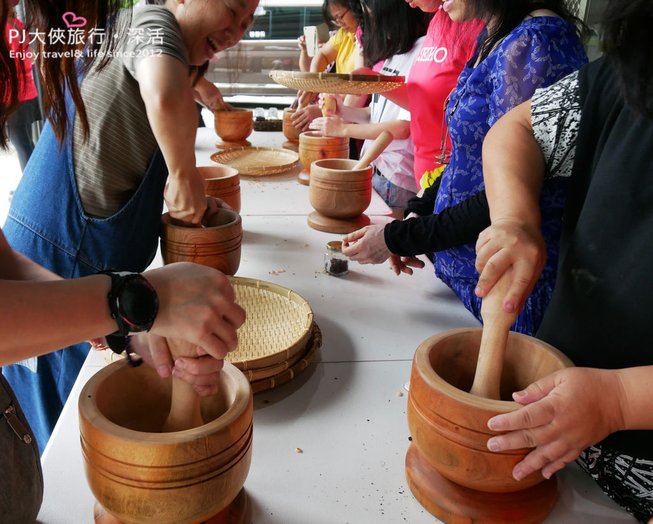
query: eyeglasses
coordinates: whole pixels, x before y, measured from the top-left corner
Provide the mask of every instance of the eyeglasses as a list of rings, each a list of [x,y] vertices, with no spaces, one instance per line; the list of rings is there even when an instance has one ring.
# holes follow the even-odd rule
[[[347,13],[351,11],[350,10],[349,8],[339,14],[332,14],[332,17],[334,21],[337,25],[341,26],[344,18]]]

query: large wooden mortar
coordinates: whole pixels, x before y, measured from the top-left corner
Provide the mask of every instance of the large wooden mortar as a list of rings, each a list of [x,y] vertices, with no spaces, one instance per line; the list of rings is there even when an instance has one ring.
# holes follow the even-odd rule
[[[315,211],[309,214],[308,219],[309,226],[316,230],[338,234],[349,233],[370,224],[369,218],[363,213],[371,203],[373,167],[369,166],[362,169],[352,169],[358,161],[347,159],[324,159],[313,162],[311,169],[311,182],[309,186],[309,200]]]
[[[425,340],[416,351],[413,361],[408,402],[408,422],[413,441],[406,455],[406,475],[411,490],[420,503],[433,514],[448,523],[466,523],[473,522],[494,523],[517,522],[521,524],[541,522],[551,510],[557,497],[556,479],[546,480],[537,472],[518,482],[512,476],[513,467],[531,450],[526,449],[497,453],[487,450],[487,440],[496,434],[487,428],[487,421],[495,415],[519,409],[514,401],[492,400],[468,393],[473,381],[481,337],[481,329],[470,328],[448,331]],[[501,398],[511,399],[511,393],[522,389],[541,377],[573,364],[561,352],[543,342],[527,336],[509,332],[501,383]]]
[[[299,139],[300,131],[292,124],[292,118],[295,113],[295,110],[289,108],[284,110],[283,114],[282,127],[283,133],[287,140],[283,145],[283,147],[297,152],[299,148]]]
[[[246,139],[253,132],[253,111],[248,109],[241,109],[235,108],[230,110],[219,110],[214,112],[214,122],[216,132],[223,142],[217,146],[224,149],[249,146],[252,144]]]
[[[126,524],[182,524],[208,521],[235,524],[243,522],[244,516],[235,516],[229,505],[242,505],[242,489],[249,470],[251,459],[253,403],[251,388],[245,376],[234,366],[226,362],[220,375],[219,392],[212,396],[202,398],[201,407],[205,424],[185,431],[162,433],[161,429],[170,410],[171,392],[171,379],[162,379],[148,365],[132,369],[126,361],[118,361],[105,367],[90,379],[80,394],[79,407],[81,444],[86,473],[90,488],[97,500],[112,517]],[[216,514],[225,516],[222,520],[216,520]]]
[[[331,158],[340,158],[347,159],[349,156],[349,137],[336,137],[324,136],[317,132],[311,131],[299,134],[299,158],[303,168],[298,177],[298,181],[305,185],[309,185],[313,162],[317,160]]]
[[[239,213],[241,209],[240,177],[237,169],[226,165],[217,164],[210,166],[202,166],[197,168],[201,176],[204,178],[206,185],[205,191],[206,195],[221,199],[234,210]]]
[[[174,224],[167,212],[162,217],[161,244],[161,251],[164,264],[184,261],[193,262],[215,268],[228,275],[234,275],[237,271],[240,263],[242,236],[242,223],[240,215],[232,210],[221,208],[205,218],[201,227],[190,227]]]

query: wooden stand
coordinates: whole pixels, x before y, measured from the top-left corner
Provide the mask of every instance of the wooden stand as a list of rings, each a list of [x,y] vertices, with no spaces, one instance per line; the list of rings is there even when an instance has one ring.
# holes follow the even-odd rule
[[[411,445],[406,456],[406,475],[409,487],[417,500],[431,513],[448,524],[466,524],[471,522],[489,524],[503,524],[507,523],[534,524],[542,522],[552,509],[557,499],[557,481],[555,477],[524,490],[507,493],[492,493],[473,490],[454,483],[445,478],[424,459],[415,445]]]
[[[304,169],[298,174],[297,181],[301,184],[306,186],[310,185],[310,177],[309,172]]]
[[[297,142],[290,141],[286,141],[282,144],[282,148],[298,152],[299,148],[299,143]]]
[[[325,216],[316,211],[313,211],[308,215],[307,222],[310,227],[319,231],[338,234],[345,234],[350,233],[368,225],[370,225],[371,221],[367,215],[363,214],[357,217],[348,219],[338,219]]]
[[[232,502],[224,509],[215,515],[201,522],[201,524],[248,524],[251,520],[251,507],[246,493],[243,487]],[[94,506],[94,520],[95,524],[122,524],[124,523],[109,513],[100,503],[96,502]]]
[[[251,143],[247,140],[242,140],[240,141],[236,141],[230,142],[230,141],[218,143],[216,145],[217,148],[225,150],[238,148],[243,147],[251,147]]]

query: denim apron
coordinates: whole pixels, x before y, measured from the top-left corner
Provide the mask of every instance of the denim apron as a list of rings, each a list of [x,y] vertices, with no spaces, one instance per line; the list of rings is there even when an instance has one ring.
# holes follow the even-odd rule
[[[72,148],[72,125],[61,148],[51,128],[47,123],[13,198],[3,232],[12,247],[39,264],[65,278],[81,277],[110,269],[142,272],[147,268],[156,254],[167,169],[160,150],[156,151],[139,186],[126,204],[116,214],[104,219],[89,217],[84,212],[75,181]],[[4,367],[3,372],[15,393],[35,434],[42,454],[54,426],[89,350],[88,343],[81,343],[37,358],[36,366],[17,364]],[[74,105],[68,95],[67,105],[70,122],[74,122]]]

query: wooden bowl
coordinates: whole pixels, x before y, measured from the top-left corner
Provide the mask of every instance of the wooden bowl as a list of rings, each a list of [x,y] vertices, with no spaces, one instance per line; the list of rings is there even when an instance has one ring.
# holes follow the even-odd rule
[[[408,403],[408,423],[413,442],[406,458],[407,476],[413,494],[429,511],[449,522],[481,521],[486,522],[540,522],[552,509],[557,493],[555,479],[547,481],[537,472],[518,482],[512,476],[513,467],[531,450],[526,449],[495,453],[487,449],[487,440],[496,433],[488,429],[487,422],[492,416],[518,409],[519,405],[511,401],[485,399],[468,393],[473,380],[482,330],[470,328],[445,332],[429,338],[419,346],[413,360]],[[551,346],[534,338],[511,332],[508,339],[501,386],[501,397],[509,399],[512,392],[520,390],[543,376],[572,365],[568,358]]]
[[[234,143],[244,141],[251,133],[253,129],[253,111],[245,109],[235,109],[231,110],[221,110],[215,111],[215,130],[219,137],[226,143]]]
[[[228,275],[234,275],[238,269],[241,257],[242,223],[240,215],[232,210],[221,208],[210,216],[204,218],[203,227],[187,227],[173,224],[168,212],[162,216],[161,249],[164,264],[185,261],[193,262],[215,268]]]
[[[349,138],[345,137],[335,137],[323,136],[316,132],[310,131],[299,134],[299,147],[298,152],[303,169],[299,176],[299,181],[304,184],[308,185],[312,171],[312,165],[314,161],[327,158],[340,158],[347,159],[349,156]]]
[[[197,168],[206,183],[206,194],[215,198],[219,198],[232,208],[239,213],[241,209],[240,176],[238,170],[232,167],[221,164],[217,164],[212,166],[201,166]]]
[[[238,369],[226,362],[220,376],[219,393],[202,399],[202,413],[206,424],[189,430],[164,433],[159,432],[170,407],[171,379],[161,379],[150,366],[132,368],[123,360],[104,367],[90,379],[81,392],[79,405],[81,444],[86,474],[91,490],[98,501],[109,513],[126,524],[135,523],[177,524],[202,522],[228,507],[240,492],[247,476],[251,460],[253,402],[251,388],[246,378]]]
[[[327,217],[338,219],[346,219],[358,217],[365,211],[371,202],[372,192],[372,182],[373,168],[369,166],[363,169],[352,170],[357,161],[348,159],[324,159],[315,161],[311,166],[311,182],[309,186],[309,199],[312,206],[321,214]]]
[[[299,138],[300,132],[292,123],[291,117],[295,114],[295,110],[291,109],[285,109],[283,113],[282,129],[284,135],[288,141],[295,144],[299,144]]]

